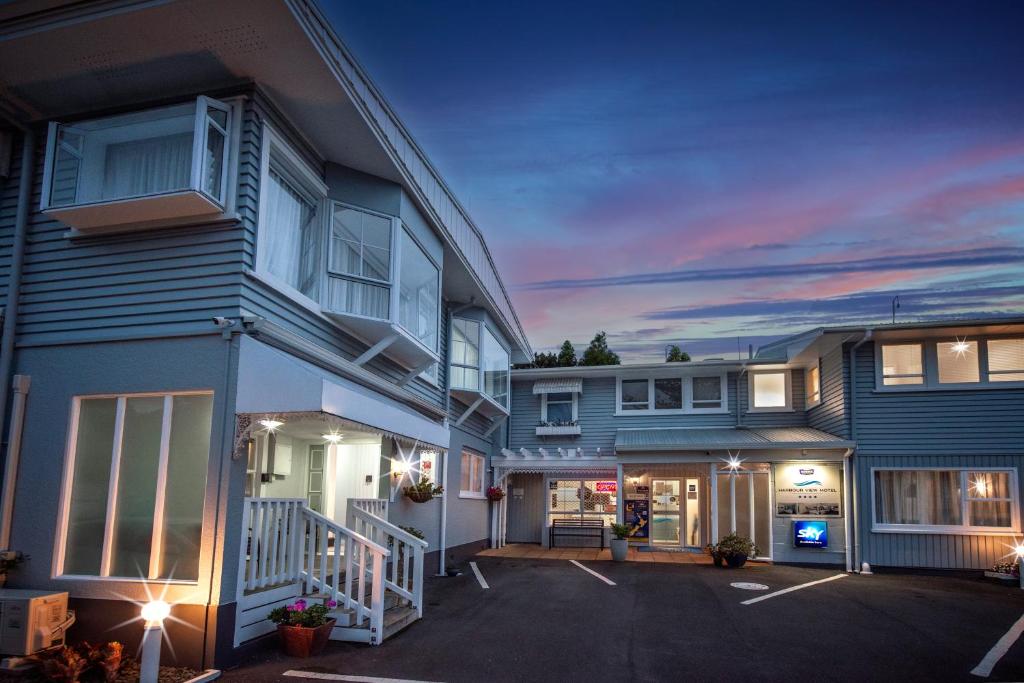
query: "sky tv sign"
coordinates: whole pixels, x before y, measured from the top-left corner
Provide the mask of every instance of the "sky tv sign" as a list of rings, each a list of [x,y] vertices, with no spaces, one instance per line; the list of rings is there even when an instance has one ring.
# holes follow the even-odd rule
[[[793,522],[794,546],[800,548],[800,547],[811,548],[828,548],[828,522],[821,520],[801,520]]]

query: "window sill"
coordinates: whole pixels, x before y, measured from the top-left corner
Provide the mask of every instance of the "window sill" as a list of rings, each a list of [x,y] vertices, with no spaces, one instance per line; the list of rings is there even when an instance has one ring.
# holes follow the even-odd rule
[[[179,580],[138,578],[124,577],[107,577],[87,575],[58,575],[51,578],[58,581],[78,581],[101,582],[107,583],[111,582],[135,584],[152,584],[190,586],[196,586],[199,584],[198,580]]]
[[[933,526],[891,525],[893,526],[874,525],[870,528],[872,533],[938,535],[983,536],[1020,536],[1020,528],[1001,528],[989,529],[951,526],[947,527]]]
[[[628,410],[624,411],[620,409],[613,414],[614,417],[646,416],[696,415],[717,414],[728,414],[730,411],[726,408],[702,409],[683,409]]]
[[[971,391],[990,391],[1002,389],[1019,389],[1024,388],[1024,381],[1020,382],[984,382],[965,384],[925,385],[895,386],[887,387],[878,385],[870,392],[876,394],[884,394],[921,393]]]
[[[124,231],[141,229],[151,225],[158,226],[172,221],[178,223],[193,219],[216,217],[224,212],[224,207],[203,193],[194,189],[186,189],[175,192],[68,206],[50,207],[43,210],[44,215],[52,217],[71,227],[81,234],[105,231],[115,228]]]
[[[794,408],[790,407],[781,407],[779,408],[750,408],[745,411],[746,414],[771,413],[792,413],[796,412]]]

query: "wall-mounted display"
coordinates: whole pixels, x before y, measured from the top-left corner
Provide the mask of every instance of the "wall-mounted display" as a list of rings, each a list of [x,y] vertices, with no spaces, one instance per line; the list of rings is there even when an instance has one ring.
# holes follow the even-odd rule
[[[818,464],[795,463],[775,465],[775,499],[776,515],[786,517],[800,516],[829,517],[838,517],[842,516],[841,497],[841,466],[837,464]]]

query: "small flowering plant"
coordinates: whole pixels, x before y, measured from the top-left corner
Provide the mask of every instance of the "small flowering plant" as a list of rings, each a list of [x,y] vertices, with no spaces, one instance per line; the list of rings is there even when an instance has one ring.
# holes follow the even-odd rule
[[[324,625],[327,621],[328,610],[337,607],[337,601],[329,600],[325,604],[318,602],[309,605],[306,600],[300,599],[291,604],[276,608],[270,612],[267,618],[275,624],[311,628],[316,628]]]
[[[490,486],[486,492],[486,496],[488,500],[493,502],[497,502],[503,499],[505,494],[504,490],[499,486]]]

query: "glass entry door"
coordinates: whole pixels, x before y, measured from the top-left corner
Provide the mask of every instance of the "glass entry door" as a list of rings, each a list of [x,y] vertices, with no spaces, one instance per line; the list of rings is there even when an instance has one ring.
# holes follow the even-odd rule
[[[770,559],[772,551],[771,526],[772,514],[770,496],[770,483],[768,471],[746,470],[720,470],[717,474],[717,527],[719,539],[731,533],[751,538],[758,549],[758,557]]]
[[[680,546],[681,481],[677,479],[671,480],[653,479],[652,484],[651,500],[652,504],[652,515],[651,544]]]

